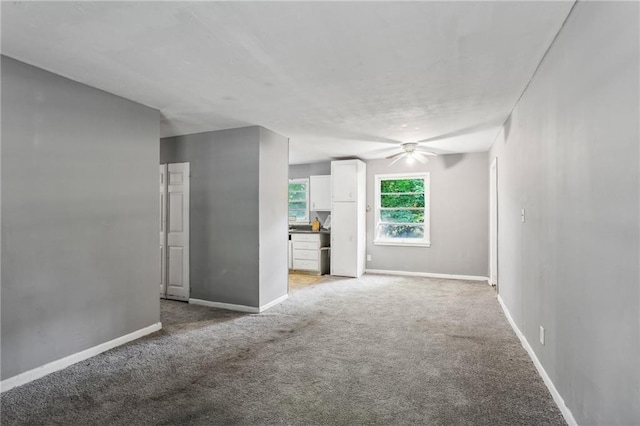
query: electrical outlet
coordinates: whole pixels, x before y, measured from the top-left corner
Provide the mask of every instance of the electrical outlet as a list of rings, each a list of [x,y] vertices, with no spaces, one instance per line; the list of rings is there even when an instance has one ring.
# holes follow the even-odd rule
[[[521,209],[521,222],[524,223],[525,223],[525,209]]]
[[[545,345],[545,331],[544,327],[540,326],[540,343],[543,345]]]
[[[366,259],[368,260],[366,261],[371,261],[372,259],[371,255],[367,255]]]

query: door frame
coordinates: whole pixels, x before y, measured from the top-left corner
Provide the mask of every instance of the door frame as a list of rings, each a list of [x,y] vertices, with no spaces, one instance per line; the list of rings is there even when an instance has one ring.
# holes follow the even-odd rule
[[[159,237],[160,239],[160,298],[165,299],[166,297],[166,277],[167,267],[166,262],[167,254],[166,256],[167,238],[166,228],[167,216],[167,206],[166,202],[168,186],[167,185],[167,181],[168,167],[166,163],[164,164],[160,164],[160,185],[159,189],[160,197],[160,233]]]
[[[489,170],[490,177],[489,200],[489,275],[489,284],[495,286],[496,292],[499,292],[498,280],[499,262],[499,256],[498,243],[499,245],[498,230],[499,223],[498,218],[499,212],[498,207],[499,203],[498,184],[498,159],[496,156],[491,163]]]

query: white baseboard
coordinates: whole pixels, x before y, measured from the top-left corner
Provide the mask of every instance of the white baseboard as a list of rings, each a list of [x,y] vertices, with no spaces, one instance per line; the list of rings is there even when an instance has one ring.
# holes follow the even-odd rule
[[[260,312],[266,311],[268,309],[282,302],[288,298],[290,296],[286,294],[260,307]]]
[[[565,420],[569,426],[579,426],[569,408],[565,404],[564,400],[561,396],[531,347],[523,333],[519,329],[515,323],[501,296],[499,294],[497,298],[503,310],[508,321],[521,342],[522,345],[529,355],[533,362],[537,370],[551,394],[554,400],[561,412]]]
[[[487,281],[489,277],[477,276],[464,275],[444,274],[434,273],[416,272],[400,271],[386,270],[366,269],[364,273],[377,274],[390,275],[409,276],[413,276],[434,278],[455,279],[462,280],[483,281]]]
[[[38,379],[52,373],[63,369],[97,355],[101,353],[142,337],[159,330],[162,328],[162,324],[159,322],[152,325],[117,338],[82,351],[54,361],[4,380],[0,381],[0,392],[4,392]]]
[[[189,303],[203,306],[212,307],[242,312],[251,313],[259,313],[264,311],[280,303],[289,297],[287,293],[285,295],[271,302],[262,306],[257,307],[218,302],[209,301],[200,299],[196,299],[190,298]]]
[[[190,298],[188,303],[202,306],[211,307],[229,310],[250,313],[259,313],[261,308],[249,306],[210,301],[199,299]]]

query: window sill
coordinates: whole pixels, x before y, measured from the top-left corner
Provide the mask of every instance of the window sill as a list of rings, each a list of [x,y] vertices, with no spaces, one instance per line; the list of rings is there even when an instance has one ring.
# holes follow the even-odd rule
[[[430,242],[414,242],[398,241],[378,240],[374,240],[373,245],[389,246],[393,246],[414,247],[427,247],[427,248],[431,246]]]

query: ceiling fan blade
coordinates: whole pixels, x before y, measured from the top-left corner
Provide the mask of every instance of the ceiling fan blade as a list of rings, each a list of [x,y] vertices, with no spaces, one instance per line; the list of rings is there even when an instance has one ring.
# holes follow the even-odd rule
[[[387,148],[378,149],[370,151],[366,154],[367,157],[373,159],[385,158],[386,156],[391,155],[398,152],[398,151],[397,147],[385,147]]]
[[[486,130],[496,127],[497,128],[504,124],[503,119],[496,119],[459,129],[448,133],[442,134],[424,139],[417,141],[419,143],[426,143],[433,142],[465,135]]]
[[[435,153],[419,146],[414,149],[414,152],[419,153],[423,155],[431,156],[435,156],[439,155]]]
[[[390,166],[394,164],[406,156],[406,153],[403,152],[402,154],[401,152],[399,156],[395,156],[398,158],[396,158],[387,166]]]
[[[402,152],[386,157],[386,159],[390,159],[405,155],[407,153],[403,151],[404,152]]]
[[[416,159],[417,160],[423,164],[427,164],[428,160],[428,158],[427,157],[423,157],[421,153],[414,152],[412,156],[412,158]]]

